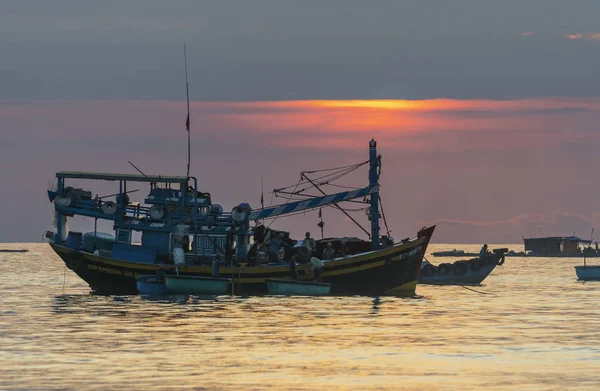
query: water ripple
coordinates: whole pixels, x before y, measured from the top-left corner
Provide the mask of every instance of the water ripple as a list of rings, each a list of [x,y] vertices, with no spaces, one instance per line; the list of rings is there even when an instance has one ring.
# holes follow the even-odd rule
[[[28,254],[0,254],[0,360],[4,366],[0,375],[0,389],[89,390],[124,389],[136,390],[183,389],[366,389],[418,388],[432,390],[502,390],[515,387],[534,390],[596,390],[600,381],[600,330],[597,326],[600,284],[576,282],[573,266],[580,262],[575,259],[509,258],[477,289],[489,294],[483,295],[457,287],[418,286],[418,298],[344,297],[311,298],[293,297],[202,297],[183,295],[160,297],[136,296],[97,296],[89,294],[89,288],[64,266],[46,244],[27,244]]]

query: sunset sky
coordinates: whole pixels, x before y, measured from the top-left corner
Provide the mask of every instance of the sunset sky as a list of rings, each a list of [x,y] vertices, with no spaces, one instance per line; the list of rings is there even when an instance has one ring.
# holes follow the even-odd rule
[[[185,175],[186,148],[183,42],[187,43],[192,119],[192,174],[199,178],[201,187],[227,210],[241,201],[259,207],[262,175],[267,204],[271,203],[271,189],[297,183],[300,171],[350,164],[368,159],[368,140],[376,138],[383,160],[381,195],[392,234],[398,239],[414,235],[420,226],[436,223],[435,243],[520,243],[523,236],[576,234],[588,238],[593,227],[600,227],[598,168],[600,164],[600,76],[600,2],[539,0],[507,1],[265,1],[143,1],[83,3],[59,0],[5,2],[0,13],[0,166],[2,221],[0,241],[39,241],[44,231],[51,228],[51,205],[44,194],[49,182],[59,170],[135,172],[126,161],[130,160],[148,173]],[[326,236],[362,235],[344,216],[330,208],[324,210]],[[277,226],[300,236],[306,229],[317,235],[317,211],[275,222]],[[366,186],[368,174],[364,170],[344,184]],[[368,224],[362,211],[356,217]],[[77,229],[87,228],[76,220]]]

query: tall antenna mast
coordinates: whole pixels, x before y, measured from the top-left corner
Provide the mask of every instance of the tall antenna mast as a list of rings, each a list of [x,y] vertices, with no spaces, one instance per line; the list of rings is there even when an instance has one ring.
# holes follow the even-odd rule
[[[191,138],[190,133],[190,113],[189,90],[188,78],[187,65],[187,60],[186,45],[184,42],[184,58],[185,68],[186,90],[187,111],[186,128],[188,134],[188,138],[187,169],[186,177],[189,177],[190,165]]]

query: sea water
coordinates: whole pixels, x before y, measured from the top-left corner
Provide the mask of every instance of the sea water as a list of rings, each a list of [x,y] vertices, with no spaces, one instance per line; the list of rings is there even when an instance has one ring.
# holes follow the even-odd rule
[[[377,390],[415,389],[432,390],[501,390],[512,389],[539,390],[600,390],[600,283],[577,281],[573,266],[583,263],[581,259],[555,258],[507,258],[504,265],[496,268],[481,286],[465,288],[458,286],[418,286],[416,298],[368,297],[218,297],[172,296],[157,298],[138,296],[98,296],[90,294],[89,287],[62,263],[47,244],[5,244],[1,248],[27,248],[29,253],[0,253],[0,390],[108,390],[218,389]],[[429,252],[457,248],[477,252],[480,246],[432,245]],[[454,259],[427,257],[433,263],[450,262]],[[520,252],[522,246],[501,246],[510,248]]]

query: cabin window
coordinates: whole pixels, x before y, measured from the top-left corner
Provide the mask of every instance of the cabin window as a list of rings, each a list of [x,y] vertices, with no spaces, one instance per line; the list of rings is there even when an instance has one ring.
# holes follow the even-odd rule
[[[130,244],[131,242],[131,234],[132,236],[131,230],[121,229],[117,229],[116,232],[116,242],[119,243]]]

